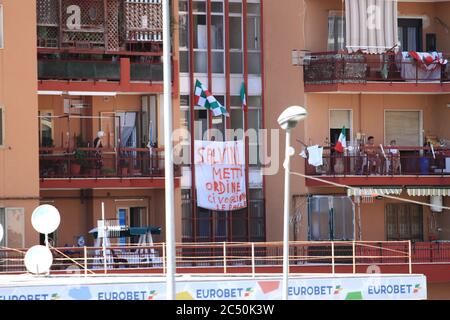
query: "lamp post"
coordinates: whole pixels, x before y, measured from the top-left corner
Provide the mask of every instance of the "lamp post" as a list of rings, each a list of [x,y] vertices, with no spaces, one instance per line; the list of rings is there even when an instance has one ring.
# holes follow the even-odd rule
[[[167,265],[166,282],[166,300],[175,300],[176,249],[175,244],[174,185],[173,151],[172,140],[172,92],[171,87],[172,83],[171,66],[171,45],[170,22],[170,11],[169,0],[162,0],[163,27],[163,71],[164,93],[164,136],[165,158],[165,214],[166,236],[166,248]]]
[[[284,110],[277,120],[282,129],[286,131],[285,162],[284,160],[285,176],[284,201],[284,210],[283,223],[284,227],[283,232],[283,277],[282,300],[288,300],[288,285],[289,263],[289,223],[290,191],[290,158],[295,152],[290,145],[290,139],[291,129],[295,128],[298,123],[307,116],[307,112],[305,108],[298,106],[292,106]]]

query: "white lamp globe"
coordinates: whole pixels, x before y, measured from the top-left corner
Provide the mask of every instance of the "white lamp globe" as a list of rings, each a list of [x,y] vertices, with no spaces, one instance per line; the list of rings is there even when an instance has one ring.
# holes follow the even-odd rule
[[[60,223],[60,215],[58,210],[54,206],[45,204],[38,207],[33,211],[31,219],[32,224],[35,230],[43,234],[49,234],[55,231],[58,227]]]
[[[51,252],[49,248],[39,245],[37,245],[32,247],[26,252],[24,260],[25,266],[28,271],[33,274],[43,274],[48,273],[53,262],[53,257]]]
[[[4,234],[4,230],[2,225],[0,223],[0,243],[2,241]]]

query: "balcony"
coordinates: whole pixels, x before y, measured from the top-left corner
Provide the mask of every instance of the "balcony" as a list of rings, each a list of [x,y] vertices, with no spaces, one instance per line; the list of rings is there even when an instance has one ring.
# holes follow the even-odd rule
[[[450,64],[442,64],[438,61],[434,61],[428,65],[419,64],[414,60],[401,53],[396,54],[390,53],[379,55],[336,53],[338,52],[326,52],[324,53],[312,53],[305,58],[304,73],[305,92],[409,92],[413,93],[421,92],[428,93],[450,92]],[[441,54],[442,60],[449,59],[449,55]]]
[[[122,92],[141,92],[158,93],[162,92],[163,66],[159,59],[151,59],[147,62],[132,62],[130,58],[95,60],[67,59],[51,59],[46,56],[41,56],[38,61],[39,90],[44,91],[89,91]]]
[[[386,185],[415,185],[450,186],[450,149],[435,149],[433,155],[431,150],[427,147],[422,148],[416,147],[397,147],[401,154],[397,157],[387,153],[385,158],[381,153],[376,157],[370,157],[363,153],[354,155],[342,154],[330,152],[330,148],[324,148],[323,165],[317,167],[310,165],[305,160],[305,171],[307,175],[319,177],[324,180],[356,186],[373,185],[381,186]],[[327,183],[308,179],[306,184],[311,187],[316,186],[323,186]]]
[[[104,148],[100,149],[90,148],[80,148],[69,150],[66,148],[40,148],[39,155],[41,188],[83,188],[106,187],[149,187],[164,188],[164,149],[156,148],[151,149],[139,148],[128,148],[112,149]],[[175,166],[175,177],[180,177],[181,174],[178,166]]]

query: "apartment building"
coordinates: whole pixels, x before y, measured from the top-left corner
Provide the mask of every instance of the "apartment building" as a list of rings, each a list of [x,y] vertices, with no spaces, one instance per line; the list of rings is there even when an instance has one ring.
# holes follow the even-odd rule
[[[93,244],[94,237],[89,233],[101,218],[101,204],[105,203],[105,218],[118,220],[120,224],[132,227],[162,226],[162,234],[155,236],[154,241],[162,241],[164,236],[164,170],[162,32],[162,2],[143,0],[130,1],[126,0],[38,0],[35,7],[37,24],[33,44],[37,49],[38,118],[39,128],[34,135],[39,144],[40,203],[51,204],[58,208],[61,214],[61,224],[56,234],[50,236],[57,246],[76,245],[81,235],[87,244]],[[175,35],[172,55],[174,104],[178,103],[178,39]],[[175,186],[176,214],[180,217],[180,181],[179,168],[175,168]],[[174,111],[174,129],[179,125],[179,111]],[[171,8],[177,13],[176,0]]]
[[[292,159],[293,170],[322,180],[305,179],[298,176],[291,176],[291,240],[333,241],[348,240],[380,241],[413,240],[413,262],[444,263],[450,228],[447,212],[431,205],[449,205],[449,152],[450,86],[448,55],[450,42],[449,27],[450,1],[372,1],[306,0],[302,1],[284,1],[282,7],[275,1],[264,1],[264,34],[265,104],[272,109],[266,113],[266,128],[277,128],[276,118],[289,105],[304,105],[308,111],[308,116],[293,132],[292,143],[296,149],[296,154]],[[266,177],[267,189],[267,241],[282,239],[283,191],[280,187],[284,180],[281,172],[277,175]],[[297,154],[313,144],[323,147],[323,165],[311,165]],[[450,280],[442,277],[447,272],[427,267],[422,270],[431,282]],[[347,150],[342,153],[333,150],[344,127]],[[395,153],[390,150],[391,140],[396,140]],[[410,202],[401,201],[383,196],[401,198]],[[283,140],[279,141],[282,154],[284,148]],[[372,145],[368,147],[370,137],[374,137]],[[278,145],[271,145],[268,149],[277,149]],[[413,201],[423,202],[432,206],[418,204]],[[377,149],[373,156],[369,148]]]
[[[20,247],[29,246],[37,242],[38,234],[33,232],[30,219],[32,211],[39,203],[39,181],[37,131],[37,75],[35,19],[36,13],[34,1],[30,1],[30,6],[23,6],[19,1],[0,1],[0,166],[0,222],[4,227],[4,236],[1,246]]]
[[[261,152],[262,144],[259,135],[260,130],[264,128],[264,107],[263,66],[262,3],[257,0],[180,0],[179,5],[178,24],[180,73],[179,77],[180,95],[180,127],[189,133],[178,140],[186,152],[183,159],[181,188],[182,198],[182,238],[184,242],[262,241],[266,239],[265,207]],[[194,140],[209,140],[222,141],[245,140],[247,208],[234,211],[220,211],[208,210],[198,207],[195,180],[195,169],[190,160],[194,158],[193,149]],[[227,110],[229,116],[214,117],[212,112],[195,104],[195,84],[198,79]],[[247,107],[243,109],[243,103],[239,94],[244,84],[247,92]],[[246,137],[243,132],[249,129],[254,133],[251,137]]]

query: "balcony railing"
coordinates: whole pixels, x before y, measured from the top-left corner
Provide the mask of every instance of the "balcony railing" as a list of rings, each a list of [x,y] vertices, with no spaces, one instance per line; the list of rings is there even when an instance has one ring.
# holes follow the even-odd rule
[[[442,65],[437,62],[432,63],[425,69],[420,66],[414,61],[407,61],[403,59],[401,54],[395,54],[391,53],[380,55],[352,54],[329,52],[324,53],[312,53],[305,58],[304,77],[305,84],[324,84],[347,83],[364,83],[370,81],[393,82],[450,82],[450,64]],[[444,54],[442,59],[449,58],[450,56]]]
[[[131,148],[111,149],[79,148],[75,150],[68,150],[64,148],[41,148],[39,157],[40,161],[40,179],[57,178],[114,178],[164,177],[164,150],[155,148],[151,149],[139,148]],[[175,166],[175,175],[180,176],[179,166]]]
[[[395,155],[387,153],[385,157],[382,153],[375,155],[369,155],[362,152],[356,155],[351,155],[334,152],[330,152],[329,148],[324,151],[323,160],[323,165],[319,166],[315,166],[309,165],[305,160],[305,172],[309,175],[342,176],[394,175],[402,176],[414,175],[415,176],[450,176],[450,150],[446,149],[435,149],[433,155],[429,148],[398,147],[399,154]]]
[[[38,73],[39,79],[70,80],[85,80],[89,79],[98,80],[105,80],[120,81],[120,62],[104,61],[88,61],[66,60],[38,60]]]
[[[368,266],[396,265],[401,267],[401,273],[411,273],[413,264],[433,263],[450,264],[450,243],[436,243],[428,242],[412,243],[408,241],[341,241],[304,242],[289,242],[289,263],[291,267],[300,266],[325,266],[322,272],[341,273],[347,273],[366,272]],[[217,242],[213,243],[183,243],[176,246],[177,273],[204,273],[206,268],[213,268],[214,273],[247,273],[251,274],[267,272],[267,267],[281,267],[283,260],[283,247],[281,242],[273,242],[269,243],[259,242],[250,243],[246,242],[238,243]],[[82,273],[104,273],[125,271],[127,269],[145,269],[150,273],[165,273],[166,257],[165,243],[156,243],[152,245],[111,246],[104,252],[100,247],[73,247],[51,248],[54,257],[53,264],[51,269],[53,273],[64,272],[70,267],[76,266]],[[23,261],[27,249],[18,249],[0,248],[0,274],[27,272]],[[343,265],[349,266],[344,270]],[[336,269],[337,264],[342,267]]]
[[[40,80],[96,80],[121,81],[121,70],[123,67],[121,62],[117,61],[95,60],[73,60],[51,59],[39,59],[38,64],[38,76]],[[130,81],[163,81],[162,63],[130,63]]]

